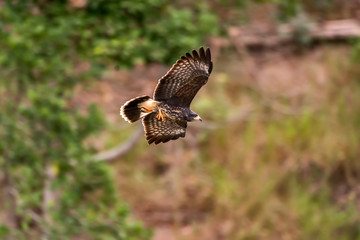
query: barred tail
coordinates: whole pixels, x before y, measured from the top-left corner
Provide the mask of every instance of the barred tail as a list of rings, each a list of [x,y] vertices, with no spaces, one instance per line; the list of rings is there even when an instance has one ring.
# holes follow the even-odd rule
[[[136,121],[145,116],[153,111],[157,110],[156,109],[155,107],[157,106],[158,102],[153,100],[148,96],[141,96],[132,99],[126,102],[120,109],[120,114],[124,119],[130,123],[132,123]]]

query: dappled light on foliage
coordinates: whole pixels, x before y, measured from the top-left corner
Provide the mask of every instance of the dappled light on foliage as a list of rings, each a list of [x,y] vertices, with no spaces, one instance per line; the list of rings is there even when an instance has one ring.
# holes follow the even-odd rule
[[[140,223],[132,218],[127,205],[118,198],[109,167],[104,163],[94,162],[94,148],[87,142],[90,136],[96,136],[105,125],[102,111],[94,104],[80,110],[73,99],[80,84],[88,84],[101,77],[107,67],[116,68],[132,67],[135,63],[160,62],[168,63],[178,51],[199,45],[207,35],[216,34],[217,28],[212,28],[217,18],[207,10],[195,5],[191,8],[177,8],[165,0],[145,2],[97,0],[99,1],[0,1],[0,49],[0,133],[1,195],[0,238],[13,239],[149,239],[151,232]]]

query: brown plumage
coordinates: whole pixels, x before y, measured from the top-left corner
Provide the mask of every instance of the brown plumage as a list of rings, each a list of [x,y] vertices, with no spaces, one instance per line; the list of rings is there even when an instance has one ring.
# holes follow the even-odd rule
[[[124,119],[131,123],[136,121],[141,118],[144,126],[146,138],[149,144],[153,143],[157,144],[161,142],[166,142],[170,140],[174,140],[185,136],[187,122],[201,119],[196,113],[190,110],[190,106],[191,102],[201,87],[207,83],[210,74],[212,70],[213,64],[211,60],[210,48],[205,49],[201,47],[198,52],[193,49],[192,54],[188,53],[181,57],[163,77],[159,81],[154,92],[153,99],[147,96],[143,96],[132,99],[125,103],[121,108],[120,113]]]

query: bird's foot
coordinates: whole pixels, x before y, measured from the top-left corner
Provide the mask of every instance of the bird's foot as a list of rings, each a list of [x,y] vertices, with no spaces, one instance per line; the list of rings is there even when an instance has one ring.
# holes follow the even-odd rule
[[[160,109],[159,110],[158,115],[155,117],[159,120],[164,121],[164,115]]]

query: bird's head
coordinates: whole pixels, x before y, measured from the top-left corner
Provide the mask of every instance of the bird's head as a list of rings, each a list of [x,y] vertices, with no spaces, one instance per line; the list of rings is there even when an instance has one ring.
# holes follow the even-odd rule
[[[192,121],[202,121],[201,117],[197,114],[195,114]]]

